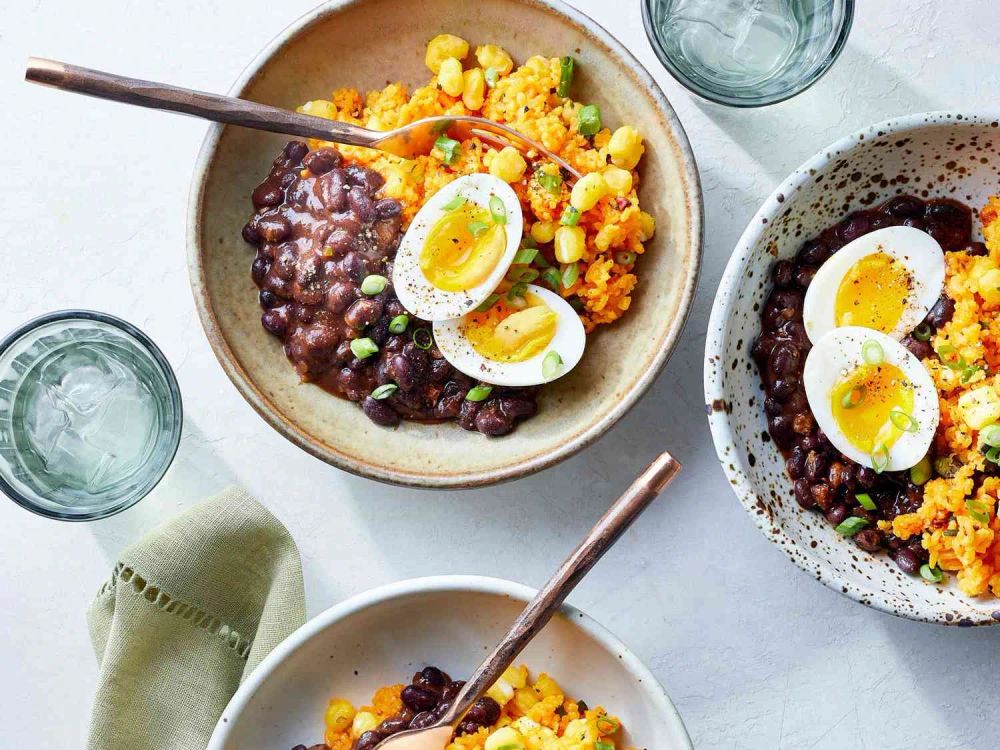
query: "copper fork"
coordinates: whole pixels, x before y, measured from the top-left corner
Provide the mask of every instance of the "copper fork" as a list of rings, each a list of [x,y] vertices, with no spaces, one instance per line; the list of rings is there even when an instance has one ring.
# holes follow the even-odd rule
[[[508,126],[484,118],[468,116],[438,116],[422,119],[389,131],[376,131],[352,124],[299,113],[260,103],[122,76],[47,59],[31,57],[28,61],[25,80],[64,90],[133,105],[181,113],[209,120],[272,132],[377,149],[408,159],[431,152],[437,138],[444,134],[461,142],[475,136],[497,147],[512,146],[530,159],[544,158],[557,164],[567,181],[572,182],[581,177],[580,173],[565,161],[538,143]]]

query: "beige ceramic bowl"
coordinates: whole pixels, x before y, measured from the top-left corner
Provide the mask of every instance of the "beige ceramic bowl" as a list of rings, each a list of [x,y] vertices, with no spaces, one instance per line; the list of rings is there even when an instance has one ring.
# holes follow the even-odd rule
[[[605,124],[631,123],[646,137],[641,203],[657,218],[658,230],[638,266],[640,279],[631,310],[620,322],[590,337],[583,361],[572,373],[542,390],[539,415],[523,424],[508,438],[488,439],[450,423],[431,425],[405,423],[393,431],[373,425],[355,404],[336,398],[311,385],[300,384],[278,341],[262,330],[255,288],[248,272],[253,255],[239,234],[252,208],[248,197],[287,138],[234,127],[212,127],[199,157],[190,199],[189,262],[194,295],[207,336],[223,368],[245,398],[269,424],[306,451],[342,469],[382,481],[424,487],[472,487],[511,479],[545,468],[573,454],[607,431],[634,403],[652,382],[677,340],[690,306],[700,262],[702,223],[701,193],[694,159],[682,127],[656,83],[623,46],[589,18],[555,0],[342,0],[322,5],[279,34],[256,58],[230,92],[234,95],[291,109],[343,85],[370,89],[398,79],[413,87],[429,79],[423,60],[426,41],[446,30],[475,43],[500,43],[520,62],[533,54],[572,55],[577,59],[576,97],[600,105]]]

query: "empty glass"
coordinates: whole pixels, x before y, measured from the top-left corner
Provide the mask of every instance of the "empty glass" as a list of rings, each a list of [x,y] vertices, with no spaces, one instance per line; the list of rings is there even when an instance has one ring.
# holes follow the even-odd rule
[[[145,496],[158,482],[171,463],[179,443],[182,420],[181,398],[173,372],[160,351],[143,333],[126,322],[104,314],[86,311],[65,311],[46,315],[27,323],[0,343],[0,487],[12,500],[37,513],[62,520],[93,520],[121,511]]]
[[[821,77],[839,55],[848,36],[853,18],[854,0],[643,0],[643,18],[647,34],[660,61],[679,82],[698,95],[721,104],[739,107],[753,107],[776,103],[800,93]]]

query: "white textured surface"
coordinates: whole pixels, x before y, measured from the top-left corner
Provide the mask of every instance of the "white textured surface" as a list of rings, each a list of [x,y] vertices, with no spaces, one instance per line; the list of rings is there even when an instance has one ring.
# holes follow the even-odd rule
[[[571,598],[632,646],[666,684],[698,747],[787,748],[986,747],[996,736],[990,725],[999,684],[995,660],[1000,628],[960,631],[898,620],[852,603],[805,576],[759,534],[730,491],[714,459],[701,401],[703,331],[723,264],[750,215],[778,181],[826,143],[863,125],[906,112],[993,106],[1000,81],[995,39],[982,36],[987,0],[862,0],[850,41],[836,67],[810,91],[789,102],[761,111],[729,111],[695,102],[658,67],[642,32],[638,2],[576,1],[630,47],[655,74],[684,121],[701,168],[707,209],[705,263],[699,295],[682,344],[652,391],[610,435],[578,457],[533,478],[489,490],[442,495],[384,487],[341,473],[300,452],[264,425],[231,387],[210,352],[193,309],[185,268],[184,218],[191,167],[206,127],[202,123],[28,87],[20,81],[25,56],[32,54],[223,92],[259,47],[313,2],[244,0],[238,3],[15,0],[0,28],[0,94],[4,103],[0,238],[4,262],[0,328],[5,331],[39,312],[75,306],[106,310],[138,324],[160,344],[178,373],[188,421],[178,460],[157,492],[125,515],[90,525],[58,524],[0,502],[0,584],[3,747],[81,747],[96,670],[82,613],[121,549],[158,520],[230,481],[242,482],[289,526],[303,554],[310,613],[373,585],[411,576],[454,572],[497,575],[537,585],[658,447],[671,448],[686,465],[681,477]]]

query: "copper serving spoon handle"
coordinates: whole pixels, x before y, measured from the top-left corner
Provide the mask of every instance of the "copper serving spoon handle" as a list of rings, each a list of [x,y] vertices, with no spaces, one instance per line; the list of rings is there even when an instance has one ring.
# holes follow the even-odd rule
[[[504,637],[472,675],[443,716],[431,726],[407,730],[390,736],[377,745],[378,750],[441,750],[447,743],[452,731],[476,700],[484,694],[513,662],[518,655],[550,620],[573,589],[624,532],[674,478],[682,467],[669,453],[663,452],[649,466],[614,503],[522,612]]]
[[[496,147],[513,146],[530,158],[542,157],[557,164],[570,184],[581,176],[575,168],[540,144],[506,125],[478,117],[460,115],[423,118],[389,131],[375,131],[354,124],[313,116],[241,99],[132,78],[47,59],[30,57],[24,74],[27,81],[81,94],[143,107],[175,112],[213,121],[277,133],[378,149],[409,159],[430,152],[439,136],[446,134],[462,142],[476,136]]]

